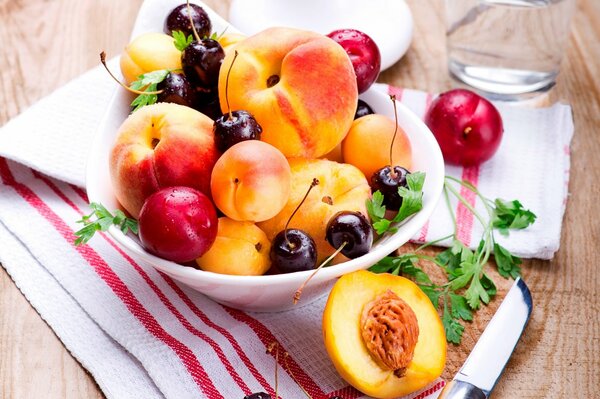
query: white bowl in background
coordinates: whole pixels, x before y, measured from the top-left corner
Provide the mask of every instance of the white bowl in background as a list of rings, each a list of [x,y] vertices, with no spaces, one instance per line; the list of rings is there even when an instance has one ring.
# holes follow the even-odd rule
[[[108,231],[120,245],[129,253],[140,258],[162,272],[223,304],[239,309],[253,311],[279,311],[293,308],[293,297],[295,292],[313,271],[307,271],[288,274],[256,276],[237,276],[218,274],[180,265],[155,256],[145,251],[136,236],[125,235],[113,225]],[[431,132],[421,120],[404,106],[397,103],[398,123],[410,138],[413,156],[413,171],[424,171],[426,176],[423,192],[423,209],[403,223],[395,234],[387,235],[377,240],[370,252],[358,258],[323,269],[316,274],[304,290],[298,306],[309,303],[326,293],[335,279],[347,273],[369,267],[401,246],[417,233],[430,217],[442,192],[444,177],[444,164],[440,149]],[[109,172],[109,153],[115,141],[118,128],[128,115],[131,96],[123,90],[117,89],[112,99],[97,133],[87,165],[86,186],[90,202],[102,203],[108,210],[119,209],[120,205],[114,195]],[[153,29],[160,32],[164,18],[172,7],[161,2],[164,12],[162,16],[151,7],[157,7],[158,1],[147,1],[143,5],[134,31],[135,35]],[[375,112],[394,118],[393,108],[388,96],[372,88],[360,96]],[[228,24],[202,3],[196,2],[206,8],[213,22],[214,30],[220,31]],[[180,1],[172,2],[174,7]],[[149,17],[143,18],[146,13]]]

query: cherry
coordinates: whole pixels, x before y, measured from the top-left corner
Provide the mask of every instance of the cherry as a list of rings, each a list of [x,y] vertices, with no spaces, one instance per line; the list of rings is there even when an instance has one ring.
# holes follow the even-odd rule
[[[164,28],[164,32],[169,35],[172,35],[173,31],[180,31],[184,33],[186,37],[193,34],[192,24],[191,20],[200,37],[210,36],[212,28],[212,24],[208,15],[203,8],[195,4],[182,4],[173,9],[168,15],[165,21]]]
[[[357,119],[363,116],[369,115],[370,114],[374,114],[374,112],[370,106],[365,102],[363,100],[359,99],[358,101],[357,108],[356,110],[354,119]]]
[[[195,102],[195,94],[187,79],[182,73],[170,72],[162,82],[156,87],[162,92],[158,95],[157,102],[165,102],[174,103],[187,106],[192,107]]]
[[[169,187],[160,190],[149,196],[142,207],[139,217],[139,234],[142,244],[146,250],[165,259],[180,263],[189,262],[203,255],[212,245],[216,237],[218,222],[215,208],[210,199],[202,193],[190,187]]]
[[[373,231],[369,222],[363,214],[359,212],[349,211],[340,211],[333,216],[328,222],[326,230],[326,238],[330,245],[335,248],[339,248],[345,242],[345,247],[341,249],[341,253],[347,257],[353,259],[363,255],[370,251],[373,241]]]
[[[396,102],[395,96],[391,95],[390,98],[393,104],[395,117],[395,125],[394,134],[391,142],[389,155],[390,159],[390,164],[376,171],[371,177],[371,187],[373,192],[379,190],[384,196],[384,204],[388,210],[399,210],[402,200],[398,192],[398,187],[407,187],[406,178],[406,174],[409,173],[405,168],[398,166],[393,166],[392,151],[394,142],[398,128],[398,122]]]
[[[437,139],[446,162],[464,166],[477,165],[491,158],[499,147],[503,134],[503,126],[502,119],[497,109],[489,101],[473,92],[462,89],[455,89],[442,94],[433,101],[425,117],[425,122]]]
[[[271,396],[268,394],[264,392],[260,392],[256,393],[253,393],[244,397],[244,399],[271,399]]]
[[[238,55],[238,51],[235,51],[234,57],[227,73],[225,93],[228,113],[215,120],[213,131],[215,139],[215,143],[220,152],[224,152],[233,145],[242,141],[255,139],[259,141],[262,132],[262,128],[251,114],[247,111],[243,110],[231,111],[228,98],[229,76],[234,63]]]
[[[289,218],[283,231],[279,232],[272,241],[270,257],[273,266],[281,272],[286,273],[309,270],[314,269],[317,264],[317,254],[316,245],[313,239],[305,232],[299,229],[288,229],[288,226],[293,217],[308,196],[312,189],[320,182],[314,178],[304,197]]]
[[[192,85],[198,87],[212,91],[216,91],[218,84],[218,78],[221,64],[225,56],[225,52],[219,43],[215,40],[207,38],[191,42],[183,51],[181,60],[184,73]]]
[[[270,257],[273,266],[283,273],[289,273],[314,269],[316,267],[317,257],[316,245],[314,241],[308,234],[301,230],[297,229],[286,229],[277,234],[272,242]]]
[[[402,203],[402,198],[398,192],[398,187],[407,187],[406,175],[410,173],[407,169],[399,166],[394,166],[393,171],[389,165],[375,172],[371,178],[372,192],[379,191],[384,195],[384,199],[383,203],[386,207],[386,209],[395,211],[399,210]]]
[[[219,99],[217,93],[212,93],[212,96],[201,97],[198,91],[196,91],[196,100],[193,106],[193,108],[204,114],[209,117],[213,120],[220,118],[223,114],[221,110]]]

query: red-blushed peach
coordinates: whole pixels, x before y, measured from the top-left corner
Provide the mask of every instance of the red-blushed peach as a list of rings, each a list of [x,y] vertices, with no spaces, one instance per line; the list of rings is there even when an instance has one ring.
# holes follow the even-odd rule
[[[135,80],[141,75],[148,72],[164,69],[181,69],[181,52],[174,47],[174,40],[171,36],[161,33],[145,33],[133,39],[125,48],[120,59],[120,65],[121,71],[125,80],[128,85]]]
[[[360,169],[369,180],[374,172],[381,168],[390,164],[390,148],[396,124],[392,119],[380,114],[371,114],[356,119],[342,143],[342,155],[345,162],[353,165]],[[398,126],[397,132],[392,151],[392,159],[394,166],[401,166],[409,170],[412,166],[412,152],[410,142],[405,132]]]
[[[262,275],[270,268],[269,256],[271,244],[264,232],[252,222],[238,221],[225,217],[220,217],[218,223],[218,231],[215,241],[209,250],[201,257],[196,260],[198,267],[203,270],[217,273],[233,275]]]
[[[347,210],[360,212],[367,216],[365,201],[370,197],[371,191],[368,183],[361,171],[351,165],[320,159],[291,158],[289,161],[292,173],[292,186],[288,202],[282,210],[274,217],[258,224],[271,240],[284,228],[290,216],[304,197],[314,177],[318,180],[319,184],[313,188],[290,222],[289,227],[303,230],[311,236],[317,245],[318,261],[321,262],[335,251],[326,240],[326,230],[327,224],[331,217],[340,211]],[[340,255],[335,261],[346,259]]]
[[[270,28],[238,43],[235,48],[239,54],[230,72],[228,96],[232,110],[243,109],[251,112],[264,130],[260,139],[275,146],[287,157],[319,157],[331,151],[345,136],[353,121],[358,95],[354,70],[347,54],[341,46],[325,36],[312,32],[288,28]],[[233,52],[229,52],[223,62],[219,79],[219,96],[223,112],[228,110],[225,95],[228,71],[234,57]]]
[[[227,216],[234,220],[255,222],[265,220],[274,216],[281,210],[288,200],[290,189],[291,172],[288,162],[281,152],[273,146],[258,140],[247,140],[234,145],[224,152],[215,165],[211,178],[211,188],[213,199],[217,207]]]
[[[119,129],[115,143],[110,154],[110,175],[116,198],[133,217],[137,218],[144,201],[148,196],[162,188],[174,186],[185,186],[195,188],[210,197],[210,178],[213,167],[219,155],[215,145],[212,131],[213,121],[201,113],[191,108],[171,103],[158,103],[153,105],[146,106],[131,114],[123,123]]]

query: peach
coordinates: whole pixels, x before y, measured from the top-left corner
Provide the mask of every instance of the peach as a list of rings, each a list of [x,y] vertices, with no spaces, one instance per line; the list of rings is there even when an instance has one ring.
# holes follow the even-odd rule
[[[218,208],[226,215],[232,219],[240,221],[251,221],[255,222],[270,219],[281,210],[288,200],[290,189],[291,174],[288,162],[281,152],[269,144],[256,140],[247,140],[234,145],[224,152],[215,165],[211,178],[211,189],[214,201]]]
[[[161,33],[145,33],[133,39],[126,47],[120,58],[120,65],[121,71],[125,80],[128,85],[135,80],[141,75],[148,72],[164,69],[181,69],[181,52],[174,47],[174,40],[171,36]]]
[[[198,267],[203,270],[217,273],[235,275],[262,275],[270,268],[269,256],[271,244],[264,232],[252,222],[236,221],[226,217],[220,217],[218,223],[218,230],[216,240],[208,251],[201,257],[196,260]]]
[[[376,274],[361,270],[343,276],[336,282],[330,293],[323,315],[323,331],[325,347],[340,376],[357,389],[369,396],[376,398],[395,398],[402,397],[423,388],[438,378],[444,370],[446,358],[446,340],[444,328],[435,308],[429,299],[415,283],[403,277],[386,274]],[[393,354],[380,350],[383,341],[387,348],[400,348],[404,353],[396,353],[397,357],[405,361],[400,370],[394,370],[389,361]],[[374,323],[385,323],[385,327],[379,331],[402,328],[402,333],[379,335],[381,340],[366,340],[374,329]],[[378,313],[369,313],[369,309],[374,309],[380,299],[390,300],[400,304],[400,313],[388,311],[384,301],[377,307]],[[381,358],[382,351],[388,357]],[[365,315],[373,316],[367,319]]]
[[[258,224],[271,240],[284,228],[290,216],[304,197],[313,179],[318,179],[319,184],[313,188],[308,196],[290,222],[289,227],[303,230],[311,236],[317,245],[318,261],[321,262],[335,251],[325,239],[326,227],[329,219],[339,211],[345,210],[362,212],[365,216],[367,215],[365,202],[370,196],[371,191],[368,183],[363,174],[356,168],[351,165],[320,159],[291,158],[289,161],[292,174],[291,191],[288,202],[282,210],[273,218]],[[344,260],[341,256],[337,260]]]
[[[170,103],[158,103],[153,105],[146,106],[131,114],[120,126],[115,143],[110,154],[110,175],[116,197],[121,204],[133,217],[137,218],[144,201],[148,196],[162,188],[174,186],[184,186],[195,188],[210,197],[210,178],[213,167],[219,155],[214,143],[212,128],[214,121],[192,108]]]
[[[379,169],[390,164],[390,148],[396,124],[392,119],[380,114],[371,114],[356,119],[342,143],[342,155],[345,162],[353,165],[360,169],[368,179]],[[393,166],[401,166],[409,170],[412,165],[412,152],[410,142],[405,132],[398,126],[397,132],[392,151]]]
[[[275,146],[287,157],[297,157],[316,158],[328,153],[344,138],[353,121],[357,100],[357,84],[353,68],[348,56],[341,46],[325,36],[312,32],[288,28],[270,28],[238,43],[235,48],[239,54],[229,76],[229,102],[232,110],[243,109],[251,112],[264,130],[260,139]],[[223,61],[219,78],[219,96],[223,112],[227,111],[225,91],[228,71],[235,55],[230,51]]]

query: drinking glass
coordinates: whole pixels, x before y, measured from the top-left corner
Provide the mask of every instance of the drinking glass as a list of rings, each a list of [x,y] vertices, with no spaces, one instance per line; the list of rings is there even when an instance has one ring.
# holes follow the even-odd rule
[[[529,94],[547,91],[554,85],[558,72],[565,46],[568,40],[570,21],[575,7],[575,0],[446,0],[448,67],[451,74],[459,80],[496,98],[503,99],[519,98]]]

